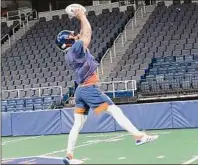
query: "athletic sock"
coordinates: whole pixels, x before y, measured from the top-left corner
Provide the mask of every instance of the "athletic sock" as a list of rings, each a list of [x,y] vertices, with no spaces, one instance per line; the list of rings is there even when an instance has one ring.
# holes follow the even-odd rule
[[[142,132],[137,129],[130,121],[123,113],[122,111],[118,106],[114,105],[110,105],[107,110],[108,113],[112,115],[117,122],[122,128],[126,130],[134,136],[139,138],[143,136],[144,135],[146,134]]]

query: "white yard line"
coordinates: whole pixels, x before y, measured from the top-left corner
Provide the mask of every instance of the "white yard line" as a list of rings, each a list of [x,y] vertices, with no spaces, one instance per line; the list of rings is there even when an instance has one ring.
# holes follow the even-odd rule
[[[195,157],[181,164],[190,164],[197,160],[198,160],[198,156],[195,156]]]
[[[164,135],[171,134],[171,132],[148,132],[148,134],[153,135]]]
[[[25,140],[33,139],[41,137],[42,135],[41,136],[27,137],[17,139],[13,140],[6,141],[2,142],[2,145],[5,145],[9,143],[12,143]]]
[[[84,144],[76,146],[75,149],[78,148],[79,148],[91,145],[100,143],[108,141],[107,142],[110,140],[115,139],[126,136],[129,136],[131,134],[124,134],[126,135],[121,135],[113,137],[108,139],[97,141]],[[43,157],[41,156],[46,156],[58,153],[63,152],[67,151],[65,150],[67,149],[61,149],[63,150],[59,150],[51,152],[41,155],[39,156]]]
[[[63,150],[59,150],[55,151],[40,155],[34,156],[21,157],[9,158],[5,158],[1,160],[5,160],[20,159],[26,158],[41,157],[47,157],[48,155],[52,155],[57,153],[64,152],[67,150],[65,149],[61,149]],[[110,138],[103,140],[93,142],[80,145],[76,146],[75,149],[78,148],[79,148],[91,145],[100,143],[107,142],[110,140],[116,139],[122,137],[128,136],[132,134],[123,134],[125,135],[121,135]],[[58,158],[60,157],[55,157]]]
[[[126,157],[119,157],[118,160],[122,160],[127,158]]]
[[[131,134],[126,134],[128,133],[124,134],[123,134],[116,136],[103,140],[90,142],[90,143],[83,144],[75,147],[76,148],[74,149],[79,148],[95,144],[106,142],[108,142],[115,139],[127,136],[131,136]],[[38,157],[42,157],[55,154],[57,153],[64,152],[67,150],[65,149],[61,149],[63,150],[59,150],[47,153],[40,155],[31,156],[23,157],[7,158],[1,159],[4,160],[19,159],[25,158]],[[10,143],[18,141],[31,139],[38,138],[42,136],[44,135],[33,137],[29,137],[13,140],[2,142],[5,143],[1,145],[4,145],[7,143]],[[172,132],[157,132],[159,133],[155,132],[157,133],[150,133],[153,134],[169,134]],[[101,135],[97,136],[98,135],[94,136],[91,137],[103,137]],[[193,159],[195,162],[194,158]],[[90,137],[92,136],[88,136]]]

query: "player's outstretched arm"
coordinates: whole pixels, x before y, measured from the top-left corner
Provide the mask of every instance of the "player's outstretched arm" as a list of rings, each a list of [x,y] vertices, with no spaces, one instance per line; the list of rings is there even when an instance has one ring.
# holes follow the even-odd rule
[[[83,41],[84,47],[84,49],[87,49],[90,43],[91,39],[92,31],[91,26],[87,18],[86,17],[85,13],[80,9],[76,9],[75,12],[76,13],[76,17],[80,20],[81,26],[81,31],[79,37],[79,39]]]

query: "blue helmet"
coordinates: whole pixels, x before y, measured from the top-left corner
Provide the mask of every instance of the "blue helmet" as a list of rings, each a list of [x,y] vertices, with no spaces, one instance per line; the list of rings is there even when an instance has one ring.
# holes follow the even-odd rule
[[[66,30],[61,31],[56,37],[55,42],[56,45],[60,50],[65,52],[66,51],[75,43],[75,39],[69,39],[69,36],[74,34],[74,32]]]

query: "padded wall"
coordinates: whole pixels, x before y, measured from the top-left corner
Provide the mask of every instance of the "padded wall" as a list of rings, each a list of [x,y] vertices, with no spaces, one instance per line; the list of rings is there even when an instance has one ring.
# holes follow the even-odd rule
[[[123,112],[134,124],[137,128],[142,130],[153,129],[159,129],[172,128],[172,122],[171,107],[171,103],[154,103],[156,104],[151,103],[149,104],[139,104],[125,105],[121,105],[120,107],[123,111]],[[116,130],[123,130],[120,126],[116,123]]]
[[[198,101],[173,102],[160,103],[140,104],[120,105],[123,112],[134,124],[138,128],[142,130],[156,129],[177,128],[193,128],[198,127]],[[69,133],[73,123],[74,118],[73,109],[69,108],[68,109],[54,110],[39,111],[25,112],[8,112],[2,113],[2,136],[12,136],[35,135],[45,135],[54,134]],[[114,131],[123,130],[112,117],[105,113],[103,114],[97,115],[91,110],[90,110],[87,121],[82,130],[81,131],[82,133],[105,132],[110,132]]]
[[[172,102],[172,110],[173,124],[173,128],[193,128],[198,127],[198,101],[187,101],[183,102]]]
[[[2,118],[1,122],[2,126],[1,124],[2,131],[1,134],[4,136],[11,136],[12,134],[12,130],[11,117],[11,113],[2,112],[1,114],[1,118]]]
[[[60,134],[61,132],[61,125],[60,110],[51,110],[47,111],[41,111],[25,112],[13,113],[11,114],[12,124],[12,130],[13,136],[30,135],[37,135]]]

